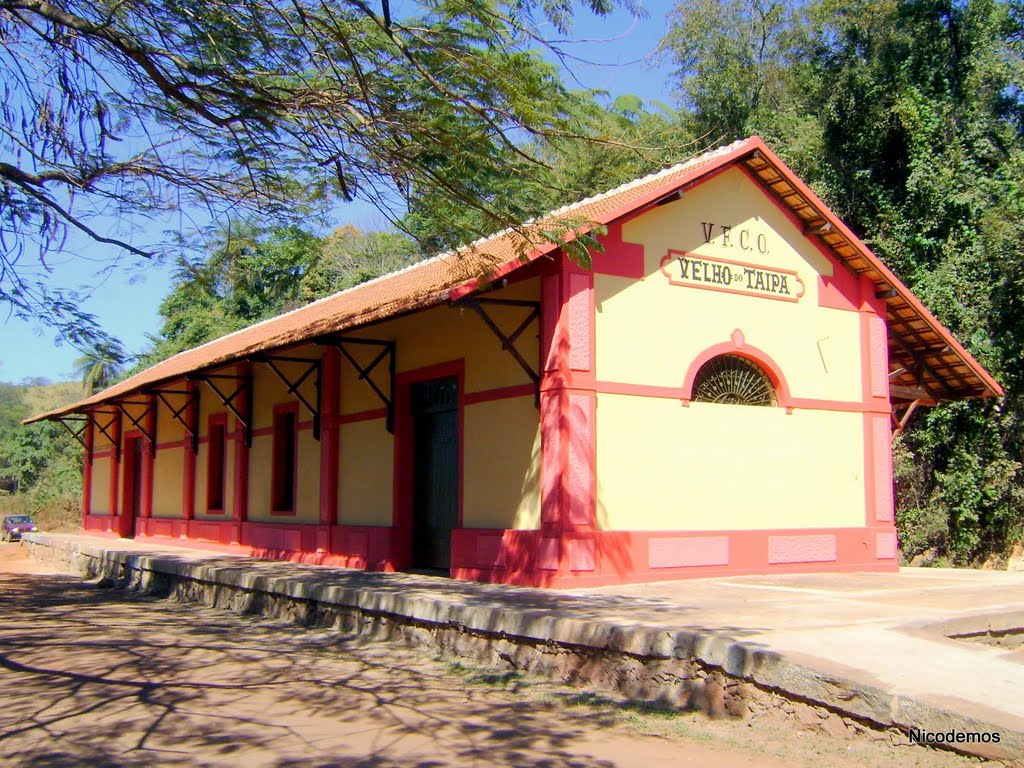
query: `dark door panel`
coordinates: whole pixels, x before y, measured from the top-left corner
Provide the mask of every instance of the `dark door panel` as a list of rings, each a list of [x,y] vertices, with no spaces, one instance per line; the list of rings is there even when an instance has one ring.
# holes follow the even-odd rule
[[[414,426],[413,535],[413,567],[449,570],[450,564],[451,533],[458,523],[459,455],[458,411],[458,379],[453,377],[414,384],[411,393]]]

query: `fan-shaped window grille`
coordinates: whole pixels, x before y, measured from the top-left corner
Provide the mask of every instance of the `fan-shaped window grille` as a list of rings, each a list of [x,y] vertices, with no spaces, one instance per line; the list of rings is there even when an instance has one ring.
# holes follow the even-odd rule
[[[768,377],[756,363],[737,355],[720,355],[706,362],[698,371],[694,381],[692,400],[699,402],[708,402],[760,406],[775,406],[777,402],[774,388]]]

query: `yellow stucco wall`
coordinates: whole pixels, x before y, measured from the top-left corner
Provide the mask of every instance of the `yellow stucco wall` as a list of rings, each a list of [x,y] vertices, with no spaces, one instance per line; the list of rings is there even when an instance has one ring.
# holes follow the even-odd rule
[[[209,454],[209,445],[204,440],[200,442],[196,459],[194,509],[196,519],[206,519],[221,520],[230,518],[234,506],[235,490],[235,476],[234,472],[236,448],[235,440],[226,439],[224,509],[221,514],[210,514],[207,510],[207,482]],[[198,423],[201,438],[208,439],[209,415],[226,414],[226,430],[229,434],[237,429],[235,419],[221,403],[219,397],[205,384],[200,384],[199,389],[199,418]],[[232,367],[223,371],[225,373],[235,373]]]
[[[539,487],[540,441],[539,422],[533,396],[480,403],[466,407],[464,415],[465,425],[464,470],[464,527],[538,529],[540,522],[540,496]]]
[[[299,429],[296,445],[297,461],[294,515],[273,514],[271,509],[273,442],[272,434],[254,435],[249,457],[248,520],[265,521],[314,523],[319,521],[319,443],[313,436],[311,429]],[[288,391],[287,385],[266,363],[253,364],[253,382],[254,394],[253,421],[254,431],[273,429],[274,406],[298,402]],[[297,381],[309,367],[305,363],[276,361],[275,365],[292,382]],[[278,353],[282,357],[318,359],[323,351],[313,344]],[[310,374],[299,387],[299,391],[308,402],[316,404],[315,374]],[[300,402],[296,415],[299,423],[312,422],[312,414]]]
[[[863,416],[857,413],[796,410],[792,415],[779,408],[694,403],[685,408],[676,400],[600,394],[597,405],[598,524],[601,529],[650,530],[736,530],[863,526],[865,521]]]
[[[158,444],[181,441],[187,437],[183,426],[176,420],[172,416],[166,405],[158,399],[157,404],[157,438]],[[177,396],[172,396],[168,399],[177,407],[181,407],[182,399]],[[181,387],[173,387],[178,390]]]
[[[314,438],[310,429],[299,430],[296,446],[298,456],[295,493],[295,515],[272,514],[271,509],[273,441],[272,435],[255,436],[249,455],[250,466],[248,504],[248,519],[254,521],[265,521],[315,523],[319,521],[319,443]],[[299,412],[299,421],[305,421],[304,414]],[[265,413],[266,409],[258,409]]]
[[[832,275],[832,265],[739,170],[732,169],[686,193],[680,200],[654,209],[623,225],[623,240],[644,245],[644,279],[595,275],[596,375],[601,382],[680,388],[693,361],[710,347],[728,342],[736,329],[742,331],[745,344],[760,349],[779,366],[793,398],[815,401],[812,408],[783,409],[700,403],[686,407],[677,399],[599,393],[597,401],[598,526],[605,529],[648,530],[735,530],[863,526],[865,521],[864,430],[861,413],[831,410],[819,400],[858,404],[863,398],[860,313],[818,306],[817,275]],[[668,250],[798,273],[805,293],[795,302],[693,287],[696,282],[683,280],[676,262],[670,269],[676,286],[660,269]]]
[[[679,388],[692,360],[706,348],[728,341],[734,329],[742,329],[746,343],[765,351],[780,367],[794,397],[848,401],[862,399],[859,313],[818,307],[817,274],[832,275],[831,264],[739,170],[729,170],[687,193],[681,200],[653,209],[623,226],[623,239],[645,246],[645,278],[640,280],[595,274],[596,332],[596,373],[599,380]],[[658,267],[669,249],[799,272],[806,293],[796,303],[672,285]],[[728,246],[721,226],[729,226]],[[711,243],[704,242],[710,230]]]
[[[538,413],[530,396],[465,406],[464,415],[463,522],[466,527],[527,528],[539,526],[538,460]],[[464,394],[531,383],[528,377],[478,315],[472,309],[441,306],[345,334],[370,339],[394,339],[397,343],[397,374],[464,358],[465,362]],[[382,418],[342,425],[340,436],[339,523],[353,525],[391,525],[393,516],[394,444]],[[383,409],[383,404],[347,361],[341,361],[341,414],[350,414]],[[532,279],[486,294],[490,298],[539,300],[539,280]],[[501,328],[510,334],[526,316],[527,309],[487,305],[487,312]],[[525,359],[539,365],[539,320],[518,338],[517,347]],[[349,345],[348,350],[365,366],[378,354],[380,348]],[[374,371],[374,381],[387,393],[389,385],[385,362]]]
[[[345,424],[341,426],[339,437],[339,470],[338,523],[346,525],[391,525],[393,517],[393,487],[394,443],[392,435],[386,431],[384,419],[377,419]]]
[[[346,332],[346,336],[397,341],[397,373],[401,373],[465,357],[465,392],[475,392],[527,383],[529,378],[478,315],[469,308],[454,308],[444,305],[354,331]],[[341,413],[350,414],[382,408],[382,403],[347,361],[343,361],[341,371]],[[488,298],[539,300],[539,280],[531,279],[487,294]],[[511,333],[526,316],[526,309],[487,305],[486,311],[507,333]],[[539,323],[535,323],[517,339],[517,347],[525,359],[536,365],[539,358]],[[376,347],[358,348],[352,344],[348,348],[364,366],[380,352]],[[386,364],[382,363],[374,372],[374,379],[386,393],[388,383]]]
[[[110,485],[109,481],[112,463],[111,458],[94,458],[92,466],[92,481],[89,505],[90,514],[99,515],[111,515],[110,500]],[[104,449],[108,448],[110,444],[104,440],[103,445]],[[96,439],[94,445],[99,446],[100,440]]]
[[[153,467],[154,484],[152,502],[152,513],[154,517],[182,518],[184,460],[185,448],[162,449],[157,452]]]

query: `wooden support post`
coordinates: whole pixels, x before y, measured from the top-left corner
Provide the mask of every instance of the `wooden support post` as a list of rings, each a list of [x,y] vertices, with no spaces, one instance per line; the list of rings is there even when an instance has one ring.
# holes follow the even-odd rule
[[[248,385],[241,386],[234,397],[235,424],[234,457],[234,496],[232,510],[232,520],[235,524],[232,528],[232,544],[240,543],[241,533],[241,525],[247,521],[249,474],[249,460],[254,393],[252,383],[252,364],[247,361],[236,366],[236,375]]]
[[[195,381],[187,381],[186,388],[188,393],[185,418],[184,423],[191,427],[191,431],[186,427],[186,443],[184,451],[182,519],[187,521],[182,533],[182,538],[187,538],[188,521],[193,520],[195,515],[196,471],[198,444],[198,417],[199,413],[198,388]]]
[[[328,551],[330,547],[329,526],[336,524],[338,503],[339,451],[339,431],[338,414],[340,403],[340,381],[341,359],[339,351],[334,346],[324,346],[322,350],[320,406],[321,431],[320,438],[320,466],[319,525],[328,528],[318,536],[318,549]]]

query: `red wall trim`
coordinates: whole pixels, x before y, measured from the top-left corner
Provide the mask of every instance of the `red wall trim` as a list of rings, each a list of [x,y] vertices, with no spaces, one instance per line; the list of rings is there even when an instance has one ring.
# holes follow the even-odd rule
[[[670,399],[681,400],[684,396],[684,391],[682,387],[670,387],[619,382],[597,381],[595,385],[597,393],[626,395]]]
[[[786,407],[795,409],[846,412],[890,414],[890,410],[886,405],[873,402],[845,401],[790,397]],[[617,382],[598,381],[595,388],[598,393],[680,400],[686,400],[683,387],[670,387]]]
[[[596,273],[635,279],[643,279],[645,266],[644,262],[645,250],[643,244],[624,242],[622,232],[623,226],[622,222],[615,222],[607,225],[607,234],[600,239],[605,251],[592,253],[592,270]]]
[[[273,436],[271,476],[271,515],[292,516],[296,514],[298,490],[299,466],[299,442],[298,438],[299,430],[299,402],[289,402],[275,405],[273,409],[273,417],[274,425],[270,431]],[[278,496],[282,489],[278,485],[285,482],[284,468],[278,465],[278,439],[286,439],[284,434],[278,435],[279,423],[279,418],[290,414],[293,419],[294,432],[291,436],[292,443],[290,503],[287,507],[278,504]]]
[[[588,569],[595,567],[597,553],[589,550],[589,545],[570,545],[565,537],[577,531],[590,531],[594,524],[596,504],[596,405],[594,366],[596,357],[593,273],[580,267],[560,253],[542,282],[542,358],[545,362],[541,385],[541,522],[543,534],[537,542],[539,567],[543,570]]]
[[[86,516],[91,513],[91,498],[93,473],[92,469],[94,457],[94,429],[92,420],[90,418],[86,423],[84,436],[85,444],[85,448],[83,454],[83,484],[82,513],[83,525]]]
[[[339,424],[347,424],[381,419],[385,419],[387,415],[386,409],[382,408],[347,414],[342,414],[337,417]]]
[[[334,347],[324,346],[322,351],[321,366],[321,404],[319,482],[319,524],[325,526],[336,522],[338,512],[339,454],[339,434],[338,411],[340,404],[340,373],[341,369],[340,352]],[[330,540],[322,540],[318,537],[318,550],[325,550],[329,548]]]
[[[234,466],[235,478],[231,512],[233,521],[239,524],[247,520],[248,510],[248,493],[250,466],[249,457],[249,446],[245,444],[244,433],[244,425],[235,417],[235,432],[229,433],[228,438],[235,440],[235,459]],[[235,366],[235,374],[241,376],[252,376],[252,364],[248,361]],[[248,401],[249,395],[244,389],[237,397],[237,406],[243,414],[250,405]],[[235,544],[239,543],[240,529],[237,525],[231,529],[231,533],[234,537],[230,543]]]
[[[193,443],[191,437],[187,435],[184,444],[185,451],[183,473],[182,519],[187,520],[193,519],[195,512],[195,485],[197,453],[193,449]],[[198,400],[197,383],[193,381],[186,381],[186,389],[191,395],[186,415],[188,423],[195,424],[198,430]],[[180,532],[181,537],[187,535],[187,527]]]
[[[118,516],[117,532],[121,535],[125,535],[122,513],[119,502],[120,474],[122,454],[122,424],[123,418],[119,413],[112,424],[113,446],[111,450],[110,473],[108,480],[109,484],[110,514]]]
[[[274,432],[273,426],[269,427],[263,427],[252,430],[252,436],[255,438],[272,436]],[[313,424],[312,420],[304,421],[298,421],[298,414],[296,417],[296,431],[299,432],[312,430]]]
[[[191,443],[190,439],[186,438],[181,440],[161,443],[157,443],[156,447],[158,451],[163,451],[176,449],[187,448]]]
[[[140,510],[142,517],[147,518],[152,517],[153,505],[155,466],[157,447],[146,439],[143,443],[143,475],[141,487],[142,496]],[[157,404],[155,396],[151,395],[149,398],[151,407],[147,410],[146,425],[150,435],[155,435],[157,426]]]
[[[569,588],[732,575],[823,572],[892,572],[898,570],[895,548],[895,528],[877,525],[860,528],[774,529],[747,531],[595,531],[553,539],[540,530],[459,529],[453,533],[453,577],[542,587]],[[557,568],[560,560],[571,567]]]
[[[465,405],[471,405],[481,403],[527,396],[533,396],[535,393],[535,388],[533,384],[522,384],[470,393],[466,393],[464,400]]]
[[[748,359],[757,364],[769,378],[776,391],[779,407],[794,407],[788,385],[780,368],[769,355],[758,348],[746,343],[742,332],[738,328],[733,332],[731,341],[714,345],[706,349],[696,357],[687,370],[682,386],[684,402],[688,402],[692,397],[693,384],[699,369],[712,358],[727,354],[737,355]]]

